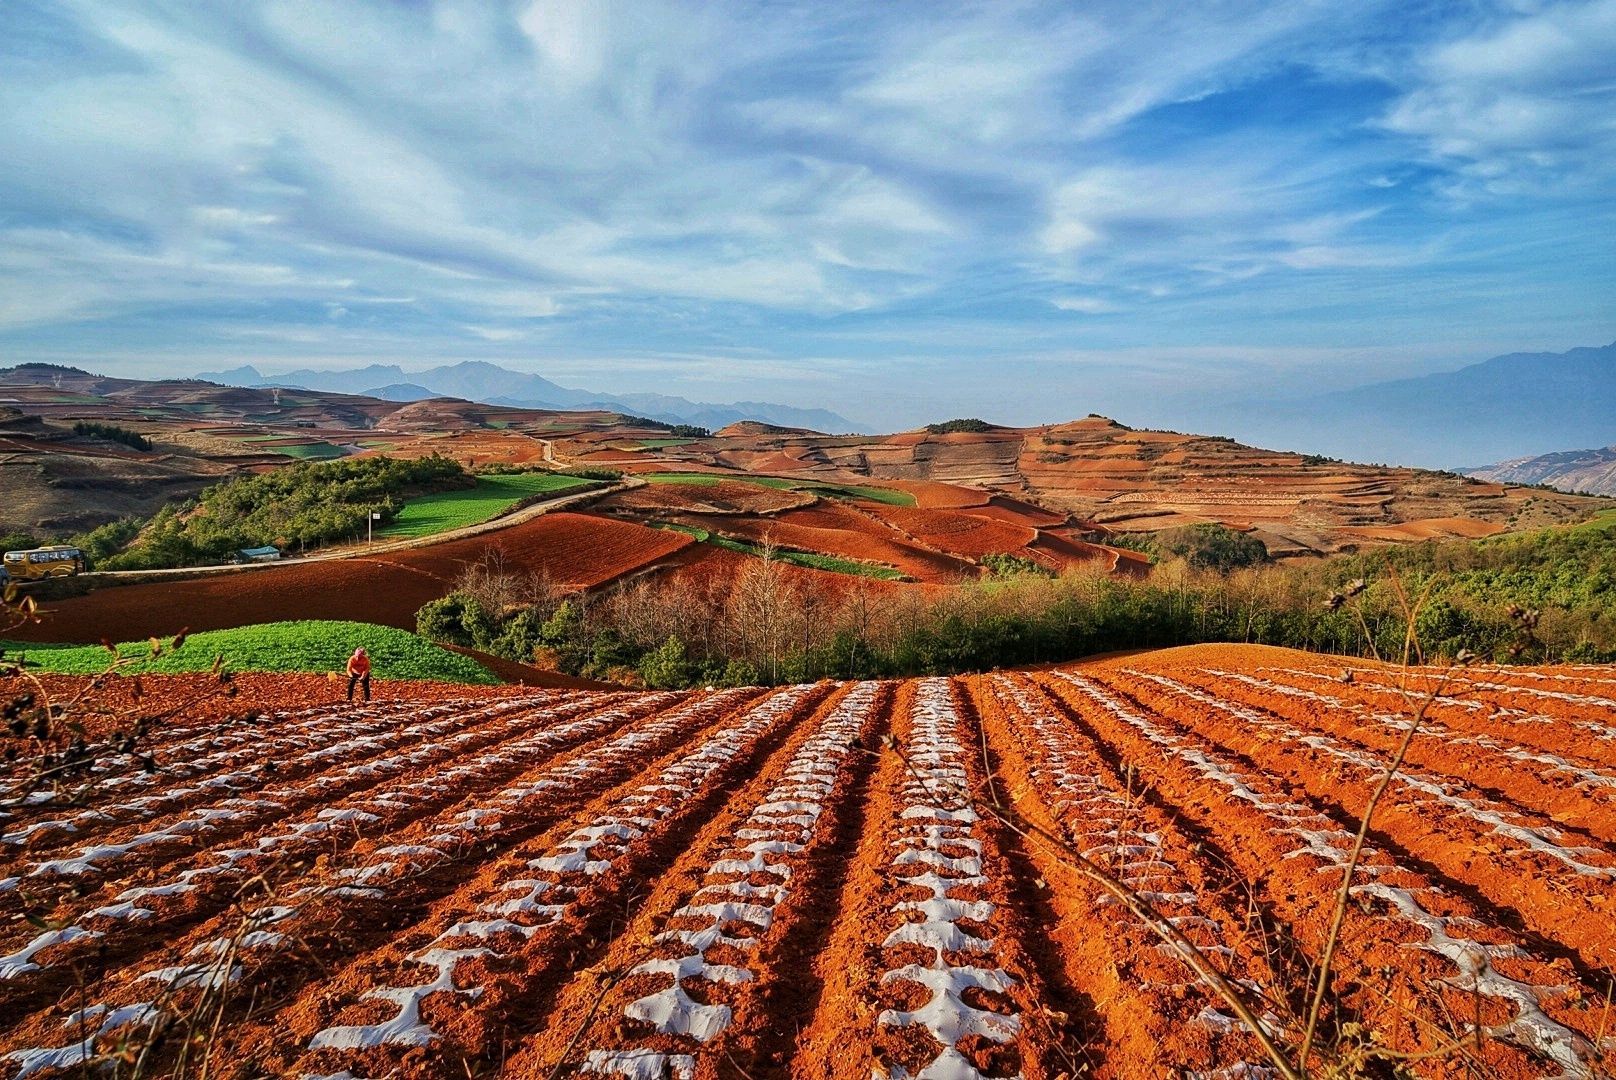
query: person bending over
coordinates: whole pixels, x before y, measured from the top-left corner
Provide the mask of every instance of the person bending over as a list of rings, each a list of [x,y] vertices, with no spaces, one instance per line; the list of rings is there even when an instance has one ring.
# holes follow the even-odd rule
[[[356,684],[362,686],[364,701],[368,702],[371,698],[370,684],[371,668],[370,660],[364,648],[359,646],[348,659],[346,669],[349,679],[347,691],[347,700],[353,701]]]

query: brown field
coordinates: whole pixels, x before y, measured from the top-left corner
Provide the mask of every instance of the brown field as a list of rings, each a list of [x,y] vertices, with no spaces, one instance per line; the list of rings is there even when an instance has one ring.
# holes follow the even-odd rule
[[[723,481],[712,485],[650,484],[614,494],[595,505],[602,512],[624,512],[632,514],[651,514],[668,511],[696,514],[773,514],[783,510],[811,505],[816,498],[809,494],[776,489],[757,484],[737,481]]]
[[[14,631],[16,636],[36,640],[96,642],[110,633],[121,640],[169,635],[183,628],[197,631],[292,619],[356,619],[414,630],[416,609],[448,592],[465,567],[496,555],[509,572],[542,574],[558,587],[595,588],[650,567],[693,543],[689,536],[591,515],[558,512],[540,516],[491,534],[380,555],[282,564],[236,572],[101,588],[84,596],[49,602],[46,622]]]
[[[0,1069],[6,1077],[67,1078],[143,1043],[154,1026],[192,1015],[211,1076],[755,1078],[1268,1076],[1264,1051],[1203,979],[1140,918],[1072,869],[1077,854],[1124,882],[1244,995],[1278,1045],[1295,1053],[1309,973],[1320,958],[1359,814],[1436,675],[1262,647],[1202,646],[1037,671],[956,678],[675,693],[384,685],[371,705],[333,703],[330,683],[304,677],[244,679],[240,698],[183,712],[152,736],[157,772],[118,774],[77,807],[19,806],[0,825],[0,904],[16,917],[0,923]],[[1382,1055],[1363,1075],[1591,1078],[1612,1075],[1609,982],[1616,955],[1616,670],[1549,668],[1466,671],[1442,686],[1388,789],[1362,853],[1335,953],[1319,1045],[1339,1063],[1361,1050]],[[153,678],[137,707],[166,708],[202,681]],[[187,1040],[169,1038],[150,1060],[160,1074]]]
[[[823,499],[811,508],[788,510],[771,517],[714,516],[688,519],[691,524],[698,524],[723,535],[758,543],[769,540],[781,547],[892,566],[917,581],[936,584],[951,584],[979,575],[976,566],[909,542],[858,511]]]
[[[1413,521],[1387,526],[1349,526],[1341,530],[1350,534],[1395,542],[1400,541],[1461,538],[1474,539],[1498,534],[1506,531],[1504,525],[1494,522],[1485,522],[1459,518],[1433,518]]]
[[[1010,552],[1028,545],[1037,538],[1037,531],[1029,527],[1009,524],[976,515],[977,507],[965,512],[935,509],[931,510],[882,505],[869,507],[870,513],[918,541],[940,550],[972,557],[998,552]]]
[[[694,544],[659,565],[657,582],[679,587],[689,587],[699,594],[711,590],[721,594],[728,591],[747,569],[756,562],[756,557],[708,544]],[[782,561],[776,565],[785,589],[794,591],[800,596],[811,596],[823,603],[832,604],[860,594],[875,598],[946,588],[826,571]]]

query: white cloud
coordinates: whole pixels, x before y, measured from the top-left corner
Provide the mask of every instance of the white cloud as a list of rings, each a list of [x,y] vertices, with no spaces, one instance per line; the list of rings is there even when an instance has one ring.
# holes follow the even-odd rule
[[[1421,139],[1436,160],[1455,163],[1468,182],[1451,188],[1461,195],[1476,189],[1515,194],[1525,185],[1610,177],[1616,145],[1616,0],[1553,4],[1489,25],[1434,48],[1413,70],[1410,87],[1381,120],[1387,130]]]
[[[1112,313],[1118,310],[1116,305],[1101,298],[1078,296],[1068,296],[1051,299],[1051,304],[1060,310],[1092,315]]]
[[[522,340],[527,336],[523,331],[517,329],[470,325],[466,325],[462,328],[467,332],[486,341],[499,342]]]

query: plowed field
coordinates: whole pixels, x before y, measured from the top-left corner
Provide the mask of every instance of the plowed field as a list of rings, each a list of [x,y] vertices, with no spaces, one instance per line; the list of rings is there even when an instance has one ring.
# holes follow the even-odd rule
[[[1272,1041],[1294,1052],[1360,817],[1416,709],[1425,715],[1367,833],[1336,947],[1317,1046],[1336,1064],[1367,1058],[1366,1070],[1329,1076],[1604,1077],[1616,1069],[1616,675],[1580,668],[1413,673],[1279,650],[1228,646],[1139,654],[1058,669],[967,677],[677,693],[422,689],[349,706],[289,683],[255,722],[213,711],[153,736],[157,771],[113,772],[82,806],[8,805],[0,840],[0,1077],[84,1076],[87,1063],[163,1076],[206,1055],[212,1077],[805,1078],[1273,1077],[1264,1049],[1185,959],[1192,951],[1238,988]],[[1182,939],[1170,946],[1131,908],[1073,869],[1077,854],[1121,881]]]
[[[591,589],[653,565],[693,543],[690,537],[591,514],[552,512],[489,534],[372,556],[316,561],[290,561],[233,573],[99,589],[84,596],[49,602],[50,616],[45,623],[17,628],[12,634],[23,639],[96,642],[113,626],[120,637],[167,636],[187,627],[194,631],[292,619],[349,618],[414,629],[416,611],[427,602],[447,594],[465,568],[496,555],[511,572],[543,574],[558,585]]]

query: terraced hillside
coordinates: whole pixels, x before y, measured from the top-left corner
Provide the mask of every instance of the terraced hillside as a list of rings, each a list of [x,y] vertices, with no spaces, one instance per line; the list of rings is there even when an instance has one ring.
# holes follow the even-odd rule
[[[1076,421],[1032,428],[932,434],[913,432],[874,437],[838,437],[792,434],[703,441],[666,451],[668,457],[739,469],[807,473],[845,480],[861,477],[911,486],[940,482],[1025,498],[1083,521],[1089,534],[1144,532],[1210,521],[1255,533],[1275,557],[1329,553],[1368,545],[1416,541],[1432,537],[1477,537],[1575,520],[1602,505],[1599,500],[1416,469],[1337,462],[1303,453],[1263,450],[1218,437],[1132,429],[1101,416]]]
[[[1335,1059],[1379,1051],[1413,1076],[1609,1076],[1616,1047],[1607,997],[1616,947],[1616,671],[1578,668],[1403,673],[1269,649],[1202,647],[1026,674],[678,693],[390,688],[385,703],[282,705],[259,720],[173,726],[157,738],[157,772],[117,772],[82,806],[15,805],[0,823],[0,1076],[169,1071],[207,1055],[209,1076],[773,1078],[1270,1076],[1262,1048],[1187,964],[1132,911],[1071,870],[1074,851],[1124,881],[1245,996],[1273,1040],[1295,1052],[1308,973],[1324,951],[1331,909],[1359,816],[1413,709],[1437,691],[1371,829],[1339,941],[1320,1045]]]

